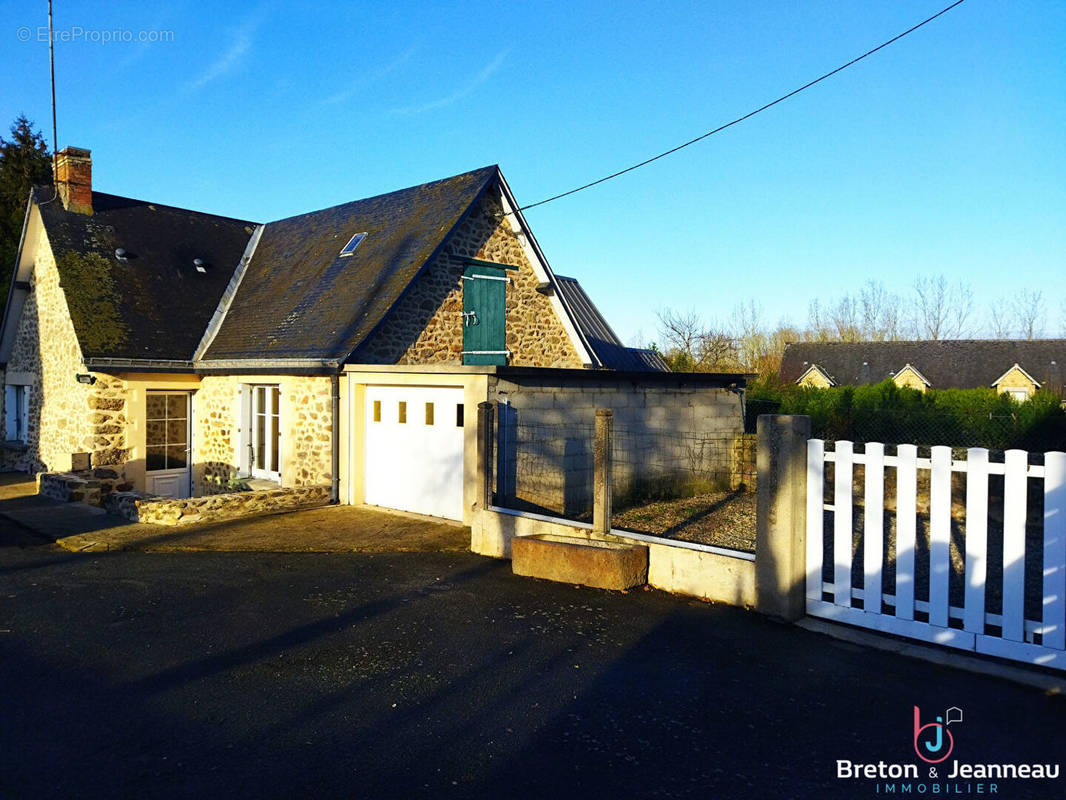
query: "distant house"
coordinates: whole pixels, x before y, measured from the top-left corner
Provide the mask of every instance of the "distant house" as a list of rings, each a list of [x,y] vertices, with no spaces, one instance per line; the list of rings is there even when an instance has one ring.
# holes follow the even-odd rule
[[[779,373],[782,380],[804,386],[823,388],[846,385],[869,385],[890,379],[898,385],[918,390],[989,387],[1023,401],[1039,390],[1046,390],[1063,398],[1063,373],[1059,364],[1066,363],[1066,339],[1044,339],[1040,340],[961,340],[824,343],[802,342],[786,346]]]

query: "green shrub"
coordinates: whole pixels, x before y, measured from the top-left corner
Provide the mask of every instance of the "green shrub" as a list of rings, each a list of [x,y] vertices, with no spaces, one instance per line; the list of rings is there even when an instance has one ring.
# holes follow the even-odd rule
[[[830,440],[877,441],[892,444],[948,445],[958,447],[980,446],[995,449],[1021,448],[1038,451],[1066,450],[1066,415],[1058,398],[1048,392],[1039,392],[1022,404],[990,388],[933,390],[924,392],[896,386],[890,379],[877,384],[855,387],[847,386],[825,389],[791,386],[754,380],[748,388],[746,429],[754,431],[756,417],[762,413],[803,414],[811,417],[813,435]]]

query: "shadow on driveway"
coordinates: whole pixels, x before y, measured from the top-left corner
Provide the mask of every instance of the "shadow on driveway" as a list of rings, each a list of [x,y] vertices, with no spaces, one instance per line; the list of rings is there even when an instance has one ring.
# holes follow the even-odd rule
[[[217,551],[221,552],[461,552],[470,550],[470,528],[455,523],[362,506],[328,506],[254,517],[181,526],[164,526],[130,522],[85,503],[63,503],[36,495],[35,480],[21,473],[0,473],[0,546],[31,546],[54,543],[71,552],[106,552],[127,550],[153,552]]]

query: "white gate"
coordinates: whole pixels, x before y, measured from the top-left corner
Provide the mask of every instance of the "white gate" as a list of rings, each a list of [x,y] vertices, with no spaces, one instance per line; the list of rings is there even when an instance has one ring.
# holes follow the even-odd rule
[[[954,460],[949,446],[931,447],[931,458],[919,458],[915,445],[898,445],[895,455],[886,455],[884,444],[869,443],[857,454],[851,442],[837,441],[834,451],[826,451],[823,440],[808,441],[806,562],[808,614],[944,645],[1066,670],[1066,453],[1046,452],[1043,465],[1030,465],[1027,451],[1008,450],[1002,462],[990,461],[988,449],[969,448],[966,460]],[[965,473],[965,513],[953,512],[952,473]],[[863,471],[861,531],[855,527],[855,465]],[[885,470],[895,470],[895,509],[886,511]],[[1042,532],[1039,518],[1027,520],[1030,498],[1043,503]],[[833,463],[832,502],[825,502],[826,463]],[[919,508],[919,475],[928,486],[928,511]],[[989,581],[990,565],[996,580]],[[1026,614],[1027,592],[1031,614]]]

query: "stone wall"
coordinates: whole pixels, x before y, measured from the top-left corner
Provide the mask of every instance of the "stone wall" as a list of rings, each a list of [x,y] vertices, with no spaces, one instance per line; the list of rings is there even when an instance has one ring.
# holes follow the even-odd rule
[[[76,375],[86,371],[48,239],[43,227],[36,248],[36,256],[29,294],[23,306],[11,355],[7,365],[5,380],[31,387],[28,414],[27,448],[23,451],[5,450],[5,467],[29,472],[70,470],[72,453],[95,451],[98,437],[108,438],[98,449],[113,452],[116,448],[110,434],[98,432],[101,425],[110,430],[111,422],[94,422],[90,399],[99,393],[96,387],[76,382]]]
[[[281,459],[282,486],[301,487],[328,484],[332,478],[332,407],[330,378],[320,376],[204,376],[194,397],[195,450],[194,455],[194,488],[198,497],[231,492],[247,454],[237,453],[242,443],[241,387],[256,384],[278,385],[280,389]]]
[[[65,473],[38,473],[37,478],[37,494],[62,502],[84,502],[92,505],[103,506],[112,493],[130,491],[132,487],[117,470],[105,467],[82,471]]]
[[[331,383],[329,377],[293,377],[282,381],[283,404],[282,409],[289,412],[291,421],[288,425],[289,447],[287,453],[290,463],[285,472],[285,486],[302,487],[331,483],[332,475],[332,416]]]
[[[415,282],[408,293],[390,313],[381,329],[355,353],[354,361],[379,364],[462,364],[463,298],[461,277],[467,265],[463,258],[473,258],[519,267],[507,272],[512,281],[506,288],[506,347],[512,352],[511,365],[579,368],[583,365],[548,297],[535,290],[539,282],[518,238],[503,215],[498,199],[488,191],[478,206],[452,234],[442,251]]]
[[[740,396],[728,389],[688,383],[680,376],[674,382],[641,384],[633,381],[617,381],[594,373],[567,381],[550,378],[496,379],[489,394],[506,401],[497,405],[497,444],[496,485],[500,504],[582,520],[591,520],[593,480],[593,450],[595,408],[610,408],[615,413],[612,470],[616,509],[643,498],[679,496],[726,489],[732,484],[735,441],[743,432]]]
[[[127,420],[127,388],[125,382],[116,377],[95,373],[96,382],[93,386],[88,401],[90,412],[90,429],[92,440],[90,450],[92,466],[110,466],[120,471],[127,460],[129,455],[126,436]]]
[[[140,492],[115,493],[106,501],[108,511],[136,522],[171,526],[230,519],[324,505],[330,501],[330,485],[256,491],[227,493],[204,497],[178,500],[148,496]]]
[[[204,376],[193,398],[194,450],[194,473],[193,477],[194,493],[199,497],[229,492],[239,473],[238,447],[241,411],[239,388],[241,380],[232,376]]]

